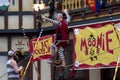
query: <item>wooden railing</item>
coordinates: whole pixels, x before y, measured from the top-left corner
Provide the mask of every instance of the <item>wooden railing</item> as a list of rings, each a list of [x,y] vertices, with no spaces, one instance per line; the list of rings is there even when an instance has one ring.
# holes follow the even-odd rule
[[[68,9],[73,10],[78,9],[87,8],[88,6],[86,3],[87,0],[62,0],[62,11],[64,9]],[[120,0],[106,0],[106,5],[109,4],[109,6],[112,5],[120,3]],[[101,1],[102,1],[103,0],[101,0]]]
[[[86,0],[63,0],[62,5],[62,9],[68,9],[72,10],[76,9],[85,8],[87,7],[86,2]]]

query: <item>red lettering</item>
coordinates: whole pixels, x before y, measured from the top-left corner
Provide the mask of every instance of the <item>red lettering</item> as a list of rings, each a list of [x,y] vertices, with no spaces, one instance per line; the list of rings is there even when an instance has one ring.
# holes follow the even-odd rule
[[[109,43],[112,42],[112,39],[109,39],[109,35],[113,33],[113,30],[106,32],[106,48],[107,52],[108,52],[113,54],[113,50],[109,49]]]
[[[42,52],[40,53],[45,54],[45,47],[43,46],[45,46],[44,42],[41,42],[42,49],[41,47]]]
[[[34,53],[37,54],[48,54],[50,51],[49,43],[47,39],[46,41],[38,43],[33,44],[34,46]],[[41,48],[40,46],[41,44]]]
[[[47,51],[44,53],[46,53],[50,52],[50,47],[48,46],[49,44],[47,39],[44,43],[44,47],[45,47]]]
[[[91,45],[92,41],[90,40],[88,40],[88,46],[91,46],[92,44]]]
[[[84,37],[84,41],[81,37],[81,43],[80,47],[81,49],[80,50],[82,51],[82,48],[85,47],[85,48],[86,52],[85,50],[87,56],[88,54],[88,50],[85,38]]]
[[[105,49],[105,44],[104,46],[105,42],[103,37],[103,42],[102,46],[103,52]]]
[[[40,48],[39,50],[35,50],[34,53],[37,54],[42,54],[42,50]]]
[[[97,53],[99,53],[99,48],[101,47],[103,51],[104,49],[104,38],[101,36],[103,36],[101,32],[100,36],[97,37],[97,44],[96,49],[97,47]],[[103,39],[103,40],[102,41],[102,39]]]
[[[113,40],[109,37],[113,32],[113,30],[111,30],[107,32],[106,31],[105,35],[102,33],[101,32],[99,36],[97,36],[97,39],[88,40],[88,43],[87,43],[85,38],[81,38],[80,50],[82,51],[85,50],[85,54],[88,55],[88,47],[92,47],[90,46],[95,47],[96,47],[96,50],[97,54],[101,52],[99,52],[101,48],[103,51],[106,51],[112,54],[113,54],[114,51],[111,49],[110,48],[110,44],[112,41]]]
[[[92,42],[92,46],[95,46],[96,45],[96,41],[95,38]]]

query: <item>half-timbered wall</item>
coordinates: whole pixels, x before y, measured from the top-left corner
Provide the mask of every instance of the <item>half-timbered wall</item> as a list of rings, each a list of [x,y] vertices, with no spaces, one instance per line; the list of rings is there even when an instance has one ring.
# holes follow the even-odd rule
[[[32,7],[34,3],[40,3],[41,0],[10,0],[10,4],[7,10],[1,14],[0,15],[0,30],[2,30],[4,32],[3,30],[15,30],[13,31],[17,32],[17,30],[21,30],[22,32],[21,28],[23,27],[25,29],[36,29],[37,27],[35,14],[34,16],[33,8]],[[1,76],[5,73],[6,73],[6,69],[7,55],[8,50],[12,49],[14,50],[18,50],[18,47],[22,45],[23,45],[23,49],[21,50],[26,51],[27,51],[28,53],[29,49],[24,38],[25,37],[20,34],[13,33],[11,36],[11,34],[6,35],[2,34],[2,36],[0,33],[0,46],[1,44],[0,49],[0,70],[4,73],[0,73],[0,77]],[[31,63],[30,66],[28,70],[27,71],[26,75],[25,80],[36,80],[38,79],[36,73],[36,72],[33,65]],[[47,71],[48,71],[50,72],[45,73],[49,75],[50,76],[46,78],[52,79],[51,78],[50,71],[51,68],[47,69],[49,66],[47,67],[42,67],[43,68]],[[7,73],[5,76],[0,79],[1,80],[7,80]],[[41,72],[42,74],[42,78],[45,80],[46,75],[43,75],[45,74]],[[30,34],[28,35],[27,35],[29,39],[32,38],[31,34]],[[40,64],[38,64],[39,73],[41,69],[39,68],[41,67]],[[22,41],[21,45],[19,45],[19,42]],[[41,65],[42,63],[44,66],[44,62],[41,62]],[[35,35],[36,36],[40,35],[39,34]],[[39,63],[40,63],[40,62],[37,62]]]
[[[18,45],[16,45],[20,42],[18,41],[22,41],[22,44],[24,44],[23,49],[23,51],[28,51],[29,49],[27,46],[26,42],[24,38],[21,34],[17,33],[18,34],[14,33],[15,30],[15,32],[19,31],[20,32],[22,27],[25,29],[33,30],[37,30],[38,29],[37,24],[35,13],[33,11],[32,7],[34,3],[40,3],[41,0],[10,0],[10,5],[9,7],[4,13],[0,14],[0,31],[4,32],[4,30],[8,30],[9,31],[13,30],[13,32],[9,34],[9,33],[6,32],[5,34],[0,34],[0,70],[0,76],[2,76],[5,72],[6,74],[6,70],[7,54],[8,50],[13,49],[17,50]],[[88,70],[84,71],[77,71],[75,77],[82,80],[101,80],[100,78],[103,73],[105,77],[105,74],[100,70]],[[78,10],[77,12],[81,9],[80,11],[82,11],[81,7],[85,9],[88,8],[87,4],[85,4],[86,0],[61,0],[63,1],[62,5],[62,9],[67,9],[65,8],[72,10]],[[41,80],[48,80],[53,79],[54,76],[52,75],[51,77],[52,69],[51,71],[51,67],[48,63],[47,65],[47,61],[41,61],[37,62],[38,67],[41,78]],[[89,17],[89,12],[88,14],[86,10],[86,17],[85,19],[80,17],[81,16],[81,12],[80,15],[76,13],[72,15],[73,23],[76,21],[82,21],[78,24],[81,24],[83,19],[83,23],[86,23],[87,19],[90,20],[88,19],[94,19],[100,17],[104,17],[108,16],[108,12],[102,13],[102,12],[99,13],[103,15],[101,16],[94,16],[95,14],[91,12]],[[27,71],[27,75],[29,76],[26,76],[26,80],[38,80],[36,72],[34,68],[34,66],[31,62],[29,69]],[[66,62],[67,65],[72,64],[72,54],[73,46],[72,41],[71,44],[70,43],[69,48],[66,58],[67,59]],[[43,28],[45,28],[49,26],[52,26],[52,24],[47,22],[43,22],[42,27]],[[115,7],[115,8],[113,11],[114,15],[118,15],[120,10],[119,10],[120,8]],[[34,35],[29,33],[28,36],[29,40],[35,36],[36,38],[38,35],[40,33],[37,33],[37,35]],[[111,1],[111,3],[116,2],[116,3],[120,3],[120,0],[112,0],[107,0],[107,3],[109,3],[109,1]],[[70,39],[73,39],[73,35],[72,30],[69,35],[70,35]],[[4,77],[0,79],[1,80],[7,80],[7,75],[4,76]],[[66,72],[67,76],[66,77],[70,76],[69,75],[69,68],[68,70],[67,68],[68,72]],[[49,15],[48,13],[44,13],[44,15],[48,16]],[[98,75],[95,78],[94,74]],[[108,79],[104,79],[102,80],[106,80]],[[94,20],[90,21],[93,22],[93,21]],[[78,20],[75,19],[77,18]],[[86,21],[84,21],[85,20],[86,18]],[[109,74],[109,69],[108,72]],[[82,1],[82,5],[81,3]],[[104,12],[104,10],[102,11]],[[101,75],[99,74],[101,73]],[[107,15],[104,15],[105,14]],[[4,73],[1,73],[2,72]]]
[[[4,29],[4,16],[0,16],[0,29]]]
[[[8,38],[6,37],[0,37],[0,46],[1,44],[0,48],[0,52],[3,52],[8,50],[8,46],[7,48],[8,44]]]

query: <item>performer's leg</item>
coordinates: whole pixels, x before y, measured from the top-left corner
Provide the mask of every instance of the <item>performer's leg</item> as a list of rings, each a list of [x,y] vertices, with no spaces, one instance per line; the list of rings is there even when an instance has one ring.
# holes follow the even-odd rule
[[[52,55],[49,61],[48,62],[48,63],[52,63],[54,59],[56,52],[57,54],[57,49],[56,45],[52,44],[50,48]]]
[[[65,62],[64,53],[64,49],[61,47],[59,47],[58,54],[59,52],[59,56],[62,61],[62,66],[65,66]]]

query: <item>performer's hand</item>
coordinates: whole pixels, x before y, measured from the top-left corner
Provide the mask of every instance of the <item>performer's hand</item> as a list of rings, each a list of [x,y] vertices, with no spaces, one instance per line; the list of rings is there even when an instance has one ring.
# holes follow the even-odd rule
[[[21,70],[25,67],[22,66],[20,66],[19,69]]]
[[[68,14],[68,10],[66,9],[64,9],[64,13],[67,14]]]
[[[43,15],[40,16],[42,17],[40,18],[45,19],[45,16]]]
[[[118,58],[120,58],[120,55],[118,55]]]

